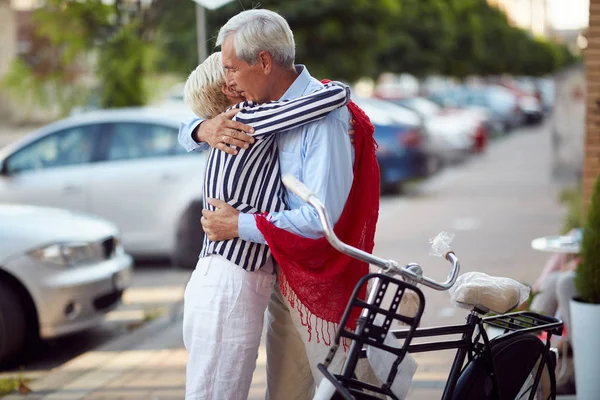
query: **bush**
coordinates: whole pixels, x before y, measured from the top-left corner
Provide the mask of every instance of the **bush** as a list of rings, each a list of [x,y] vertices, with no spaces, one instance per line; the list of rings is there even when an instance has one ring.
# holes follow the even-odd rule
[[[580,300],[587,303],[600,304],[600,174],[595,184],[585,222],[580,251],[580,263],[576,270],[575,285],[578,291]]]

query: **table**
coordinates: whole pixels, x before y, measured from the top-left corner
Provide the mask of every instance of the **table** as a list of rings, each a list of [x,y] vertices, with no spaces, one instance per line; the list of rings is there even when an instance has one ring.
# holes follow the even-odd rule
[[[534,239],[531,243],[531,247],[536,250],[540,251],[556,253],[578,254],[580,250],[580,239],[573,236],[556,235],[552,236],[547,236]]]

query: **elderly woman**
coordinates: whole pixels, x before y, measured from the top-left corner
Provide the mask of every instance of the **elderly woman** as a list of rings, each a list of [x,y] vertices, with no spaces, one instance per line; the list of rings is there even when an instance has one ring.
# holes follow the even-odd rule
[[[186,399],[247,399],[257,357],[263,325],[263,318],[275,280],[272,257],[267,245],[243,240],[239,238],[216,241],[207,233],[198,263],[186,288],[183,329],[184,344],[190,355],[187,368]],[[224,202],[245,213],[259,213],[285,210],[286,205],[281,188],[278,154],[273,134],[294,128],[323,118],[330,112],[347,104],[350,92],[346,86],[338,83],[331,83],[305,96],[292,100],[258,105],[245,101],[238,93],[227,86],[220,53],[214,53],[191,73],[184,88],[184,101],[201,118],[212,118],[232,106],[239,110],[233,119],[255,128],[253,132],[254,143],[241,149],[234,155],[211,148],[208,156],[204,186],[204,208],[210,212],[217,212],[219,205],[214,199]]]

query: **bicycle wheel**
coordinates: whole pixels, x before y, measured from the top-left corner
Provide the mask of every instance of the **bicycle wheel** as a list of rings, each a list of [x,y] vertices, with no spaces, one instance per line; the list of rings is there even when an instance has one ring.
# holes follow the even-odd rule
[[[488,363],[482,355],[476,356],[464,369],[459,379],[453,396],[454,400],[477,400],[501,398],[503,400],[521,400],[528,399],[533,388],[536,373],[545,350],[545,344],[533,334],[524,334],[506,338],[499,338],[491,343],[491,351],[497,381],[501,396],[497,396],[495,392],[493,382]],[[556,387],[554,369],[555,362],[552,354],[548,354],[534,398],[538,400],[554,400],[556,396]]]
[[[550,359],[551,354],[550,353],[543,367],[544,368],[533,399],[536,400],[554,400],[556,397],[556,390],[555,369],[554,364]],[[515,398],[515,400],[526,400],[530,398],[530,395],[533,389],[533,385],[535,381],[536,374],[540,364],[541,356],[540,358]]]

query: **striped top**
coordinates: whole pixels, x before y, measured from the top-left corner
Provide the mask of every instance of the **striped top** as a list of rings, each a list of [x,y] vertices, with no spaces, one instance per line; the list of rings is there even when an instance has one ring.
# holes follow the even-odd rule
[[[238,155],[230,155],[222,151],[211,148],[208,156],[204,184],[204,208],[213,211],[214,207],[207,203],[206,198],[213,198],[222,200],[243,213],[275,212],[283,211],[286,207],[280,174],[278,152],[274,134],[310,123],[326,117],[328,113],[347,104],[350,99],[350,89],[341,83],[331,82],[310,94],[296,99],[279,102],[271,102],[258,105],[248,101],[231,107],[241,109],[233,119],[253,127],[255,142],[246,149],[238,149]],[[205,235],[201,258],[213,254],[219,254],[248,271],[254,271],[262,267],[271,255],[267,245],[246,241],[239,238],[215,242],[208,239]]]

